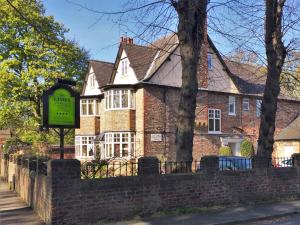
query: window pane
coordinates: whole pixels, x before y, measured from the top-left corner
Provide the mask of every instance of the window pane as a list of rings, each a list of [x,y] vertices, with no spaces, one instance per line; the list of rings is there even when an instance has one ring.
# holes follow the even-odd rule
[[[96,100],[96,115],[100,115],[100,101],[98,100]]]
[[[82,148],[82,156],[87,156],[87,145],[83,145]]]
[[[129,90],[130,94],[130,108],[134,108],[135,106],[135,96],[133,92],[134,91]]]
[[[209,118],[214,118],[214,110],[209,110]]]
[[[214,119],[209,119],[209,131],[214,131]]]
[[[87,144],[87,137],[82,137],[82,144]]]
[[[114,157],[120,157],[120,144],[118,143],[114,145]]]
[[[122,90],[122,108],[128,108],[128,90]]]
[[[220,110],[215,110],[215,118],[220,118]]]
[[[94,154],[93,149],[93,145],[88,145],[88,154],[89,156],[93,156]]]
[[[128,137],[128,133],[123,133],[122,136],[122,142],[129,142]]]
[[[245,111],[249,110],[249,99],[243,99],[243,110]]]
[[[114,90],[113,95],[113,108],[120,108],[120,94],[119,90]]]
[[[221,120],[217,119],[215,121],[215,131],[220,131],[220,121]]]
[[[88,115],[94,115],[94,101],[92,100],[88,100]]]
[[[115,133],[114,136],[114,142],[120,142],[120,133]]]
[[[87,115],[87,111],[86,100],[81,100],[81,115]]]
[[[80,145],[75,145],[75,154],[76,156],[80,156]]]
[[[123,157],[127,157],[128,155],[129,145],[127,144],[122,144],[122,155]]]

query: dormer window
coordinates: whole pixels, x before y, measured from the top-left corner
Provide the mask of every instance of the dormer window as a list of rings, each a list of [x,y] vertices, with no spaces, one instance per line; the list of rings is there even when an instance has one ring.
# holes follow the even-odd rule
[[[122,76],[126,76],[127,75],[128,67],[128,63],[127,59],[125,59],[121,61]]]
[[[95,87],[95,75],[93,74],[89,76],[89,81],[88,82],[90,87],[93,88]]]

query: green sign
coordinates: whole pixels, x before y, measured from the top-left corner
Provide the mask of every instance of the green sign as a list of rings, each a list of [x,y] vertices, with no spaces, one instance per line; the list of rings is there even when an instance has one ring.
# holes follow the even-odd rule
[[[80,124],[79,105],[79,94],[73,90],[70,86],[62,84],[58,84],[43,93],[43,127],[62,128],[79,128]]]
[[[52,95],[49,96],[49,103],[48,124],[51,125],[60,125],[65,126],[63,125],[71,126],[75,124],[75,97],[72,97],[70,92],[64,88],[60,88],[60,89],[55,90]]]

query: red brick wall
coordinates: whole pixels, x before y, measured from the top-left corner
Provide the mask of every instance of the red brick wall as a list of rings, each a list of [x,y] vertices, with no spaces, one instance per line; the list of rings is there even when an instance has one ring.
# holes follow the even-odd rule
[[[250,107],[250,111],[242,111],[242,104],[243,96],[239,95],[234,95],[236,99],[236,116],[228,115],[228,97],[230,94],[214,92],[202,91],[198,93],[195,124],[194,151],[194,159],[199,160],[202,155],[218,154],[218,150],[221,145],[220,137],[240,134],[239,128],[245,136],[251,139],[254,145],[256,145],[259,129],[260,119],[256,117],[256,97],[249,97]],[[164,155],[167,160],[175,160],[175,150],[176,112],[179,101],[179,89],[158,87],[145,87],[145,119],[145,156],[156,156],[160,158]],[[276,122],[276,134],[294,120],[300,112],[300,103],[294,103],[290,101],[279,101],[278,106],[278,110]],[[215,108],[221,110],[221,135],[212,134],[208,134],[208,108]],[[159,142],[152,142],[150,139],[151,133],[163,133],[163,141]]]

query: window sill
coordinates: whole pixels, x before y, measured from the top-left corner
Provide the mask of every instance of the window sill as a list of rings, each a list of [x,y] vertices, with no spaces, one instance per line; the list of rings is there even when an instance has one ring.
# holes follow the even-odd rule
[[[114,108],[112,109],[105,109],[105,112],[110,111],[123,110],[137,110],[134,108]]]
[[[208,134],[222,134],[222,132],[220,131],[208,131]]]
[[[234,114],[232,113],[227,114],[230,116],[236,116],[235,112]]]

